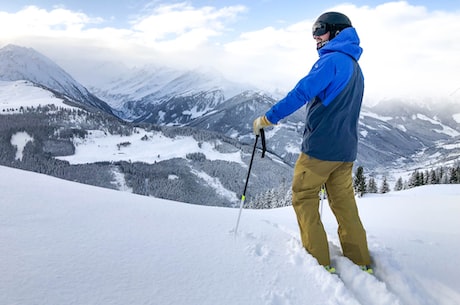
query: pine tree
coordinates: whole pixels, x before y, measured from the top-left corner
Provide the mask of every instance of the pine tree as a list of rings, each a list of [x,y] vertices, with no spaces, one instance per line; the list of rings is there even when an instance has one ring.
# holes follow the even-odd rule
[[[454,184],[458,183],[458,178],[459,178],[457,174],[458,172],[458,168],[453,167],[451,168],[450,169],[450,173],[449,182],[450,184]]]
[[[403,181],[401,177],[400,176],[396,183],[394,189],[396,191],[401,191],[403,188]]]
[[[443,173],[440,177],[440,184],[449,184],[449,176],[448,171],[447,169],[443,169],[442,173]]]
[[[389,186],[387,182],[387,178],[384,176],[381,188],[380,189],[380,193],[384,194],[385,193],[389,192],[390,190]]]
[[[439,167],[437,170],[437,174],[438,184],[442,184],[447,183],[446,178],[445,169],[443,167]]]
[[[417,170],[415,170],[412,174],[410,179],[409,180],[409,187],[412,188],[417,187],[423,185],[423,174],[422,174]]]
[[[367,192],[370,193],[378,193],[377,185],[374,178],[372,177],[370,177],[368,183],[367,188]]]
[[[427,185],[430,184],[430,175],[428,170],[425,170],[424,174],[424,178],[423,185]]]
[[[438,184],[439,182],[438,178],[437,177],[436,172],[433,168],[432,170],[431,168],[428,181],[428,184]]]
[[[366,183],[365,178],[363,172],[363,167],[361,166],[360,165],[357,169],[354,180],[354,188],[357,195],[361,197],[366,191]]]

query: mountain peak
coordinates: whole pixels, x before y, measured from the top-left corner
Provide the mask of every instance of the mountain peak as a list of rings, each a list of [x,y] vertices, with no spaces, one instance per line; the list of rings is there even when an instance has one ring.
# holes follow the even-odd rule
[[[51,89],[64,93],[61,82],[71,83],[77,87],[80,91],[84,91],[84,89],[81,85],[77,85],[74,79],[50,59],[33,49],[10,44],[0,49],[0,71],[2,71],[0,75],[1,80],[9,81],[26,80],[46,86]]]
[[[51,90],[66,96],[70,99],[80,103],[93,106],[111,112],[109,106],[95,97],[84,87],[75,80],[65,71],[50,59],[32,48],[29,48],[10,44],[0,49],[0,80],[9,81],[14,81],[25,80],[33,83],[38,84]]]

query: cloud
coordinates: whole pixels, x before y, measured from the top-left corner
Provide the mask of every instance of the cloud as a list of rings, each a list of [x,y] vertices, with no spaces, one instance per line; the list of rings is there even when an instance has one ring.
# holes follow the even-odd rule
[[[0,26],[8,31],[2,31],[2,38],[12,38],[20,36],[57,36],[70,34],[71,35],[80,33],[86,25],[97,24],[102,22],[103,18],[89,18],[86,14],[72,11],[62,8],[56,8],[50,11],[34,6],[28,6],[16,13],[12,14],[4,12],[0,12]]]
[[[375,100],[398,97],[415,98],[423,96],[438,97],[446,97],[460,86],[460,78],[456,71],[460,71],[460,42],[454,34],[460,32],[460,23],[455,21],[460,18],[460,11],[454,12],[428,11],[425,7],[409,5],[406,1],[391,2],[375,7],[364,6],[360,7],[349,4],[332,7],[327,10],[339,11],[348,15],[357,29],[364,52],[360,62],[366,77],[366,97]],[[242,33],[238,39],[226,45],[226,52],[240,57],[240,62],[249,65],[254,69],[258,66],[262,70],[256,78],[270,85],[279,85],[286,89],[291,82],[291,89],[302,75],[307,73],[317,56],[314,44],[310,33],[313,19],[281,28],[269,28],[247,33]],[[269,73],[274,73],[274,77],[268,79]],[[266,80],[262,79],[264,73]]]
[[[256,31],[243,33],[234,41],[225,44],[223,52],[226,57],[225,69],[235,75],[240,75],[240,80],[244,80],[248,82],[256,82],[256,85],[264,89],[286,89],[294,86],[296,81],[306,74],[314,62],[318,57],[316,50],[315,43],[311,36],[311,21],[304,21],[281,28],[269,27]],[[247,70],[247,73],[241,73],[241,70]]]
[[[225,29],[224,21],[233,20],[239,13],[246,11],[246,7],[239,5],[217,9],[213,7],[207,6],[200,8],[195,8],[189,4],[185,3],[162,5],[154,8],[149,14],[137,18],[131,22],[133,31],[137,34],[136,36],[144,38],[144,42],[154,48],[164,51],[191,51],[203,45],[213,37],[220,36]]]
[[[90,63],[94,60],[115,60],[137,65],[152,62],[189,68],[204,65],[214,66],[229,77],[257,85],[262,88],[290,90],[302,76],[307,73],[318,57],[311,34],[313,18],[294,23],[278,23],[275,19],[272,26],[245,32],[236,32],[239,17],[250,21],[250,8],[240,5],[220,7],[211,6],[195,7],[188,2],[172,4],[154,4],[131,19],[127,28],[115,28],[113,24],[99,17],[93,18],[83,13],[60,8],[45,10],[35,6],[29,6],[15,13],[0,12],[0,27],[10,29],[0,34],[0,44],[15,43],[34,48],[64,65],[69,72],[84,75],[85,63]],[[460,87],[460,79],[456,71],[460,71],[460,41],[455,36],[460,30],[460,12],[430,11],[425,7],[411,5],[404,1],[386,3],[375,7],[347,4],[323,9],[340,11],[348,15],[357,29],[364,52],[360,62],[366,77],[366,99],[425,96],[446,97]]]
[[[360,61],[366,76],[367,92],[380,97],[391,97],[397,95],[409,97],[415,97],[423,95],[429,95],[433,97],[444,97],[460,86],[460,79],[456,71],[460,71],[460,60],[458,56],[460,49],[460,42],[455,36],[460,30],[460,25],[457,21],[460,17],[460,11],[453,12],[429,11],[424,6],[413,6],[404,1],[383,4],[373,8],[369,7],[358,7],[350,5],[339,6],[337,9],[348,13],[359,32],[364,53]]]

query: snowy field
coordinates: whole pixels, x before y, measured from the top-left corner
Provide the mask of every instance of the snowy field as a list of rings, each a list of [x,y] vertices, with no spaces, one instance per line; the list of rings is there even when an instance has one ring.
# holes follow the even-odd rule
[[[200,143],[191,136],[178,136],[171,138],[164,136],[162,132],[152,131],[146,131],[140,128],[136,128],[139,132],[129,136],[111,135],[102,131],[94,130],[83,139],[74,139],[74,143],[76,150],[74,155],[63,157],[58,157],[58,159],[67,161],[72,164],[79,164],[110,161],[124,161],[153,163],[176,158],[185,158],[188,153],[203,153],[208,160],[224,160],[244,164],[241,158],[241,152],[237,151],[232,153],[220,153],[215,147],[221,144],[218,140],[213,144],[206,142]],[[124,147],[122,143],[130,143]]]
[[[238,213],[238,209],[199,206],[140,196],[66,181],[38,174],[0,166],[0,305],[102,304],[203,305],[265,305],[345,304],[379,305],[388,304],[453,305],[460,304],[459,258],[460,254],[460,185],[428,186],[401,192],[370,196],[358,199],[361,216],[368,233],[369,245],[375,264],[375,277],[364,273],[340,254],[335,221],[325,206],[323,218],[330,241],[333,262],[340,275],[329,275],[301,246],[294,213],[291,207],[269,210],[244,210],[236,238],[233,231]]]
[[[62,99],[57,98],[49,91],[36,86],[29,82],[20,80],[22,81],[0,81],[0,114],[7,114],[18,113],[20,107],[32,107],[36,108],[42,106],[53,104],[57,107],[61,107],[71,109],[80,109],[65,104]]]

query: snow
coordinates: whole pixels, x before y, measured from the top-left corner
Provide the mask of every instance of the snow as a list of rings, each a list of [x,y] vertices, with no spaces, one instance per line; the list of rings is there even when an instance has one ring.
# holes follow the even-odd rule
[[[24,148],[29,142],[34,140],[28,133],[24,132],[18,132],[14,134],[13,134],[10,141],[13,147],[16,147],[16,152],[15,159],[18,160],[22,161]]]
[[[170,174],[169,176],[168,174],[168,179],[171,180],[176,180],[180,178],[176,175]]]
[[[296,154],[298,154],[300,152],[299,145],[295,145],[292,143],[287,143],[286,148],[285,146],[285,151],[289,153]]]
[[[2,48],[0,54],[0,71],[2,71],[2,80],[11,81],[24,80],[28,80],[36,84],[40,84],[46,87],[65,94],[78,101],[90,94],[82,85],[77,82],[66,72],[50,59],[43,55],[32,49],[18,46],[10,44]]]
[[[133,192],[133,189],[127,185],[124,174],[116,167],[115,166],[112,170],[115,180],[113,183],[117,188],[118,190],[128,192]]]
[[[439,131],[435,129],[433,131],[440,133],[443,133],[452,137],[456,137],[456,136],[460,135],[460,133],[457,131],[449,127],[444,125],[438,121],[431,119],[426,116],[422,114],[418,114],[413,116],[413,119],[417,118],[423,120],[427,121],[435,125],[439,125],[442,129],[443,130]]]
[[[398,124],[397,127],[398,129],[404,132],[407,132],[407,128],[403,125],[402,124]]]
[[[456,143],[452,144],[445,144],[441,146],[445,149],[447,149],[449,150],[456,149],[460,148],[460,143]]]
[[[363,109],[361,112],[361,116],[365,116],[377,119],[382,121],[386,121],[386,122],[390,121],[394,119],[393,117],[383,116],[377,114],[369,111],[367,111]]]
[[[456,113],[458,114],[455,114],[452,116],[455,121],[460,124],[460,113]]]
[[[218,178],[214,177],[213,177],[202,171],[198,171],[192,168],[191,172],[205,181],[209,186],[217,191],[216,193],[220,195],[221,197],[225,198],[231,202],[237,203],[238,202],[236,193],[228,190],[224,187]]]
[[[225,153],[218,152],[212,143],[204,142],[200,143],[191,136],[184,136],[172,138],[166,137],[160,132],[149,132],[139,128],[138,133],[128,136],[112,135],[99,130],[90,131],[88,136],[84,139],[76,138],[74,142],[76,150],[74,155],[63,157],[59,157],[59,159],[68,161],[72,164],[79,164],[108,161],[124,161],[153,163],[174,158],[185,158],[187,154],[192,153],[200,152],[204,154],[208,160],[222,160],[244,164],[241,158],[241,152]]]
[[[98,86],[102,89],[94,89],[101,99],[105,100],[114,108],[129,114],[129,109],[125,108],[126,101],[139,101],[147,99],[151,101],[155,104],[165,100],[169,100],[173,96],[185,96],[207,92],[208,98],[212,98],[216,91],[221,91],[225,98],[228,99],[253,87],[243,84],[234,83],[225,79],[218,71],[204,67],[186,71],[181,71],[163,67],[149,65],[143,67],[135,68],[118,73],[117,79],[113,79],[107,83],[99,80]],[[195,109],[189,112],[187,111],[182,114],[195,117],[202,112]],[[219,97],[214,101],[219,103]]]
[[[239,209],[191,205],[85,185],[6,167],[0,167],[0,286],[1,304],[102,304],[107,305],[146,304],[255,305],[352,304],[381,305],[385,304],[452,305],[460,303],[459,266],[456,259],[460,256],[460,227],[457,222],[460,211],[460,185],[438,185],[358,198],[360,213],[368,234],[369,247],[375,263],[375,276],[364,273],[340,254],[336,223],[328,208],[324,208],[323,221],[330,241],[332,260],[340,276],[328,274],[301,246],[295,215],[291,207],[268,210],[243,210],[237,236],[233,232]]]
[[[200,117],[209,112],[213,109],[212,107],[208,107],[200,111],[197,110],[198,107],[196,106],[195,105],[192,109],[181,112],[183,113],[181,114],[185,116],[188,115],[190,116],[190,119],[195,119]]]
[[[0,81],[0,114],[7,114],[18,113],[20,108],[35,107],[53,104],[59,107],[74,109],[79,109],[64,104],[63,100],[55,97],[51,92],[36,86],[27,81]]]

